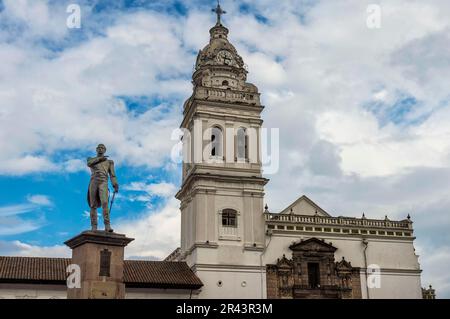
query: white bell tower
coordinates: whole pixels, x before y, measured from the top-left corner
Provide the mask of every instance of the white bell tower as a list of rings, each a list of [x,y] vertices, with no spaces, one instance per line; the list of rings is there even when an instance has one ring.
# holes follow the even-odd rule
[[[264,185],[269,181],[262,177],[260,155],[260,131],[262,123],[261,114],[263,107],[260,103],[260,95],[256,86],[246,82],[247,72],[242,59],[228,39],[229,30],[222,25],[220,17],[224,13],[219,4],[215,10],[217,14],[217,23],[210,31],[210,42],[198,55],[193,80],[193,95],[184,103],[184,117],[180,127],[187,132],[183,138],[185,158],[183,165],[183,179],[181,188],[176,196],[181,202],[181,258],[187,262],[204,284],[200,298],[265,298],[265,267],[262,267],[261,255],[265,244],[265,224],[263,214]]]

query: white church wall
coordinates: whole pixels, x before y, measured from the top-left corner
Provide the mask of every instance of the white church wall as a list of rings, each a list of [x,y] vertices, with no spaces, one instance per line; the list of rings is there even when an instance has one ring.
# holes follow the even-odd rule
[[[161,289],[139,288],[126,288],[126,292],[125,299],[198,299],[198,290],[180,289]]]
[[[369,280],[372,284],[369,289],[366,285],[366,277],[365,270],[361,269],[361,290],[363,299],[366,299],[368,293],[370,299],[422,299],[421,282],[420,273],[416,273],[401,271],[381,271],[380,277],[377,285],[373,285],[374,281],[369,278]]]
[[[0,298],[3,299],[67,299],[66,285],[53,285],[31,284],[0,284]]]
[[[67,287],[64,285],[54,285],[32,284],[0,284],[0,299],[67,299]],[[179,289],[131,288],[126,288],[126,299],[194,299],[198,298],[199,290]]]
[[[414,251],[413,240],[400,240],[373,238],[367,238],[368,243],[368,247],[366,251],[367,259],[367,266],[374,265],[380,267],[380,284],[379,288],[373,288],[369,290],[369,298],[421,298],[420,267]],[[364,246],[362,243],[362,238],[355,237],[331,236],[324,234],[302,234],[298,235],[278,234],[274,234],[270,240],[269,245],[264,255],[264,264],[275,264],[278,258],[281,258],[285,254],[287,258],[291,258],[292,254],[289,246],[293,243],[303,239],[305,240],[312,237],[323,239],[337,248],[335,255],[337,262],[344,256],[347,261],[351,262],[352,266],[361,268],[361,281],[363,298],[367,298],[366,277],[365,271],[366,267],[364,255]]]
[[[207,299],[213,298],[226,299],[266,299],[266,281],[265,270],[258,267],[249,267],[227,266],[222,267],[210,265],[204,265],[196,268],[196,275],[201,279],[204,284],[198,298]]]

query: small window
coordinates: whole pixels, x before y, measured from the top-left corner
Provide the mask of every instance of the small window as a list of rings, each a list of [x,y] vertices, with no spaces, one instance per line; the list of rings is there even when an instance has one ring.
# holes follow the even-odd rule
[[[229,86],[229,82],[225,80],[222,82],[222,86]]]
[[[223,137],[221,129],[217,127],[213,127],[212,129],[211,136],[211,156],[215,157],[217,156],[219,157],[223,156],[222,153],[222,141]]]
[[[222,213],[222,226],[229,227],[237,227],[237,213],[235,210],[231,209],[224,209]]]
[[[248,159],[248,136],[245,128],[242,127],[237,130],[237,159],[240,161]]]

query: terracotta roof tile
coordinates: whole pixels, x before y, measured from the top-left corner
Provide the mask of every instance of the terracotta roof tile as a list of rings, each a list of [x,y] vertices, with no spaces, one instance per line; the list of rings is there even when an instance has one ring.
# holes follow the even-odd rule
[[[149,261],[125,260],[124,267],[124,281],[127,287],[161,288],[198,289],[203,285],[199,278],[195,275],[185,262]],[[70,258],[17,257],[8,257],[0,256],[0,282],[17,283],[26,283],[65,284],[66,278],[66,267],[72,262]]]
[[[199,278],[196,276],[185,262],[152,261],[146,261],[126,260],[124,267],[124,276],[127,286],[140,286],[144,283],[152,283],[159,287],[169,287],[174,286],[187,288],[192,287],[200,288],[203,285]]]

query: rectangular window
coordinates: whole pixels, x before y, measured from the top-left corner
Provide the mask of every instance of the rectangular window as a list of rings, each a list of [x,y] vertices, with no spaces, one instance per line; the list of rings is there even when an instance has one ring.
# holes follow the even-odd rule
[[[237,213],[235,210],[227,209],[222,212],[222,226],[229,227],[237,227]]]

